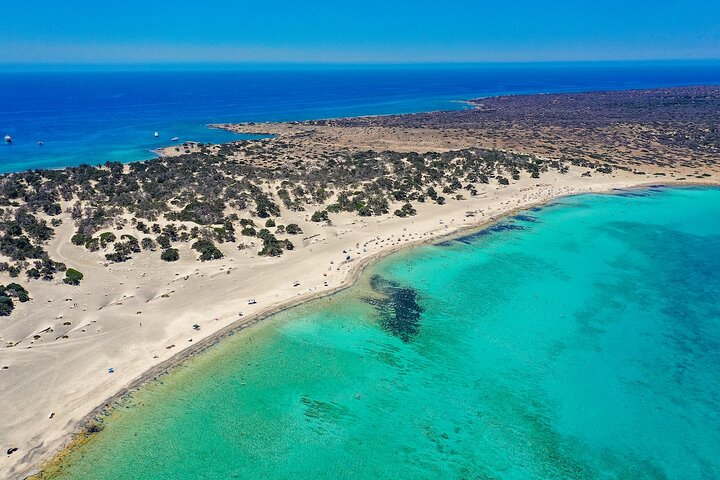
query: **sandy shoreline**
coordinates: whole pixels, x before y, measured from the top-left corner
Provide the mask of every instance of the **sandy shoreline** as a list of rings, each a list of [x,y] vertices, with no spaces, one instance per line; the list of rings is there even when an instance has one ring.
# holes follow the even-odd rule
[[[160,149],[161,164],[191,168],[201,181],[190,190],[201,198],[218,193],[199,187],[216,180],[206,170],[194,167],[213,161],[231,168],[216,170],[236,181],[254,180],[255,193],[278,199],[285,179],[308,187],[294,169],[314,177],[313,188],[329,186],[329,196],[293,192],[294,202],[280,202],[272,215],[258,215],[243,188],[224,199],[222,218],[233,213],[237,238],[216,244],[224,258],[201,263],[188,241],[176,242],[180,260],[170,263],[161,260],[159,250],[143,250],[120,262],[105,260],[113,245],[93,251],[70,242],[77,229],[70,199],[57,203],[62,212],[52,218],[38,211],[40,221],[60,220],[51,239],[42,245],[50,258],[85,273],[80,286],[66,285],[58,278],[50,282],[0,274],[0,283],[16,282],[26,286],[32,300],[19,304],[0,324],[0,409],[0,449],[18,449],[0,457],[0,478],[25,479],[70,447],[87,425],[113,403],[228,336],[278,312],[350,288],[370,264],[399,250],[470,233],[516,212],[568,196],[650,186],[716,185],[719,172],[712,149],[693,148],[686,138],[669,137],[665,127],[630,114],[627,123],[605,123],[603,119],[578,118],[580,127],[565,128],[566,108],[553,113],[554,104],[520,105],[492,123],[488,113],[469,110],[431,114],[350,118],[331,121],[210,125],[232,131],[272,135],[270,139],[214,145],[183,144]],[[313,212],[321,212],[348,190],[363,189],[380,180],[389,207],[376,216],[361,216],[351,208],[334,208],[329,222],[312,220]],[[241,235],[240,220],[251,217],[261,229],[269,216],[278,224],[266,226],[295,246],[278,257],[257,256],[264,243],[255,233]],[[140,219],[123,208],[116,218],[90,233],[145,236],[135,227]],[[464,155],[479,150],[506,152],[500,162],[462,164]],[[216,227],[158,215],[156,235],[167,224],[189,231]],[[651,107],[670,118],[707,118],[713,103],[694,112]],[[450,197],[444,202],[420,200],[417,193],[429,193],[431,185]],[[516,168],[512,155],[517,152],[539,161],[532,174],[524,157]],[[400,181],[413,185],[413,197],[402,201],[392,190],[407,191]],[[428,151],[421,170],[412,170],[410,157]],[[417,215],[393,215],[407,201]],[[169,211],[179,210],[188,200],[184,197],[169,205]],[[291,223],[302,228],[299,234],[284,232]],[[525,118],[525,110],[541,112],[541,116]],[[615,112],[612,102],[599,113]],[[328,161],[333,163],[332,177],[327,176]]]
[[[611,193],[614,189],[641,188],[653,185],[679,186],[683,185],[694,186],[714,184],[710,182],[669,182],[658,183],[655,179],[630,178],[611,181],[606,180],[601,183],[593,182],[589,185],[574,187],[572,192],[550,193],[530,202],[512,204],[509,200],[491,215],[484,218],[475,218],[473,222],[455,226],[450,229],[442,229],[430,235],[383,248],[357,260],[344,272],[337,284],[330,289],[312,292],[299,296],[294,296],[266,306],[241,319],[234,320],[147,369],[115,391],[112,395],[94,399],[94,407],[81,418],[68,426],[60,440],[47,448],[34,450],[22,469],[11,472],[11,478],[23,478],[36,472],[39,465],[50,465],[69,445],[72,449],[73,441],[85,426],[115,402],[181,364],[186,360],[199,354],[227,336],[250,326],[276,313],[322,297],[332,295],[353,285],[369,265],[384,257],[403,249],[429,243],[434,243],[450,237],[457,237],[485,228],[489,225],[514,214],[518,211],[549,203],[559,198],[586,193]]]

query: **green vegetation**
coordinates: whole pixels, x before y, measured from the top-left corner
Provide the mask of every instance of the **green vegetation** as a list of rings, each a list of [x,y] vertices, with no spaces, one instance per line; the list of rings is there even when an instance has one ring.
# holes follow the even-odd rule
[[[251,226],[246,226],[241,230],[241,234],[244,236],[256,236],[257,234],[256,229]]]
[[[312,223],[313,222],[318,222],[329,221],[328,211],[326,210],[321,210],[323,211],[318,211],[314,212],[311,218]]]
[[[278,205],[272,201],[270,197],[257,186],[252,185],[250,188],[250,193],[256,204],[256,213],[259,218],[267,218],[271,216],[280,216],[280,211]]]
[[[77,246],[85,245],[92,237],[91,236],[87,236],[79,232],[77,233],[71,237],[71,243],[72,243]]]
[[[173,262],[178,261],[180,257],[178,249],[172,248],[167,248],[162,251],[161,255],[161,259],[164,261],[169,262]]]
[[[0,293],[0,316],[9,316],[14,309],[14,303],[12,299],[8,295]]]
[[[399,209],[395,210],[394,215],[401,217],[404,217],[416,215],[416,210],[410,203],[406,203]]]
[[[206,261],[223,258],[223,254],[215,245],[211,240],[204,239],[200,239],[193,244],[191,248],[201,253],[200,254],[199,261]]]
[[[157,246],[156,242],[151,238],[149,237],[145,237],[141,240],[140,244],[142,249],[145,250],[155,251],[157,247]]]
[[[139,253],[141,250],[138,239],[130,235],[121,235],[121,241],[114,244],[114,252],[105,255],[107,260],[115,262],[123,262],[129,260],[131,257],[132,253]]]
[[[38,259],[42,257],[45,251],[39,245],[33,245],[30,239],[26,235],[14,236],[7,234],[0,237],[0,254],[4,255],[12,260],[19,261],[30,259]]]
[[[156,240],[158,244],[161,248],[166,249],[171,247],[171,243],[169,238],[166,234],[162,234],[158,236],[157,235]]]
[[[235,234],[235,229],[231,221],[227,220],[222,227],[213,227],[214,235],[217,241],[221,243],[228,242],[232,242],[236,241]]]
[[[19,302],[24,303],[30,300],[30,296],[23,286],[17,283],[10,283],[6,286],[0,284],[0,296],[4,296],[9,297],[16,298]]]
[[[592,171],[608,172],[620,167],[607,164],[603,156],[596,160],[570,155],[554,160],[541,160],[533,156],[477,148],[427,153],[321,148],[298,155],[292,140],[279,139],[266,142],[237,141],[222,146],[217,152],[204,146],[199,151],[124,165],[113,161],[98,166],[82,165],[59,170],[34,170],[0,175],[0,254],[7,261],[0,269],[15,278],[24,273],[31,280],[51,280],[56,273],[66,271],[64,264],[51,260],[45,248],[61,218],[42,219],[67,213],[76,230],[70,242],[115,263],[126,261],[139,252],[162,249],[161,257],[180,242],[191,242],[203,261],[223,257],[215,244],[237,242],[236,234],[262,239],[261,255],[277,256],[294,247],[292,242],[275,237],[303,234],[299,224],[277,225],[281,205],[290,211],[312,211],[312,222],[330,222],[330,214],[345,212],[364,217],[392,214],[403,217],[415,215],[415,203],[431,201],[442,204],[477,194],[478,184],[487,184],[492,178],[503,185],[526,174],[534,178],[551,169],[565,174],[570,165],[580,165]],[[335,125],[414,123],[420,116],[335,120]],[[460,117],[480,115],[475,111],[432,114],[425,119],[433,126],[442,115],[459,123],[458,128],[468,128]],[[661,143],[676,142],[682,137],[657,137]],[[119,231],[138,232],[116,238]],[[244,160],[228,161],[229,156]],[[65,213],[61,205],[69,205]]]
[[[303,233],[302,229],[296,224],[295,223],[291,223],[286,226],[285,231],[288,234],[294,235],[301,234]]]
[[[62,209],[59,203],[51,203],[43,205],[43,212],[49,216],[54,216],[58,215],[62,213]]]
[[[288,240],[278,240],[268,229],[262,229],[258,234],[258,238],[263,239],[263,247],[258,253],[258,255],[263,256],[277,257],[282,255],[283,249],[290,250],[294,250],[294,245]]]
[[[263,247],[259,253],[258,251],[258,255],[263,256],[267,256],[274,257],[281,256],[283,252],[282,249],[282,245],[276,240],[267,242],[269,241],[264,242]]]
[[[72,268],[67,268],[65,278],[63,279],[64,283],[71,285],[77,286],[84,277],[82,273]]]
[[[56,262],[52,260],[47,256],[43,256],[40,260],[35,260],[30,268],[26,272],[28,279],[41,279],[47,281],[52,280],[57,272],[62,272],[66,270],[65,264],[60,262]]]
[[[202,225],[208,225],[222,222],[223,218],[223,213],[225,206],[222,200],[217,199],[212,201],[196,200],[189,203],[178,213],[169,213],[165,215],[167,219],[193,222]]]
[[[100,248],[105,248],[108,244],[116,241],[116,237],[114,233],[110,232],[104,232],[99,235]]]

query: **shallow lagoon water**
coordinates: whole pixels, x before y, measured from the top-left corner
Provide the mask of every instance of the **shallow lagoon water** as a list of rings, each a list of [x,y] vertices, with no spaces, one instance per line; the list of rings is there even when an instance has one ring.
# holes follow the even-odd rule
[[[464,238],[412,249],[385,259],[366,272],[356,286],[337,295],[285,311],[231,337],[136,394],[110,413],[103,431],[68,456],[60,469],[60,479],[376,478],[533,479],[720,478],[720,188],[657,188],[610,195],[577,195],[505,220],[492,228]]]

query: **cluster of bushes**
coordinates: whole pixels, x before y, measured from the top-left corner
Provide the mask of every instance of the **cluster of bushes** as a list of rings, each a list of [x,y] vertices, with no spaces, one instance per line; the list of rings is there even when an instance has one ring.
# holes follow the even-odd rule
[[[304,199],[304,191],[301,186],[297,186],[293,192],[295,195],[295,199],[293,199],[290,192],[286,188],[281,188],[277,190],[277,194],[280,199],[285,207],[290,210],[295,211],[305,211],[302,203]],[[288,186],[289,182],[286,181],[282,183],[284,186]]]
[[[157,247],[157,245],[156,241],[149,237],[145,237],[141,240],[140,244],[142,249],[144,250],[155,251]]]
[[[10,219],[0,223],[0,230],[2,234],[0,238],[0,254],[1,254],[16,262],[22,262],[29,259],[40,259],[47,255],[44,249],[40,244],[52,238],[54,231],[45,220],[38,220],[31,212],[27,206],[21,206],[13,212],[9,210],[2,212],[6,218],[13,215]],[[4,204],[9,205],[17,205],[17,202],[11,202],[5,199]]]
[[[101,248],[106,248],[108,244],[115,242],[117,238],[115,234],[111,232],[102,232],[99,236],[95,237],[91,235],[83,233],[79,231],[71,237],[71,241],[74,245],[83,246],[91,252],[97,251]]]
[[[106,254],[105,256],[107,260],[119,263],[120,262],[124,262],[130,259],[133,253],[138,253],[142,250],[137,239],[133,236],[125,234],[121,236],[121,242],[114,242],[114,252]]]
[[[351,212],[361,216],[384,215],[391,212],[390,203],[402,202],[395,215],[406,216],[416,214],[411,202],[425,202],[427,197],[441,205],[447,201],[435,189],[452,198],[460,198],[458,190],[463,188],[473,195],[476,191],[473,184],[486,183],[495,177],[501,183],[507,181],[501,174],[517,179],[524,170],[535,177],[549,168],[564,169],[564,161],[542,162],[530,156],[482,149],[466,149],[441,153],[360,152],[340,151],[312,152],[307,159],[279,160],[278,142],[251,143],[240,141],[223,146],[218,153],[206,148],[170,159],[160,158],[128,165],[112,162],[99,166],[82,165],[61,170],[38,170],[8,174],[0,177],[0,206],[4,220],[0,225],[0,253],[15,261],[5,269],[16,277],[27,265],[27,260],[41,260],[47,256],[40,244],[52,237],[57,222],[38,219],[33,213],[42,212],[51,216],[61,213],[61,202],[75,202],[68,210],[78,229],[71,241],[92,251],[114,247],[105,257],[113,261],[125,261],[135,252],[160,248],[167,259],[177,254],[168,252],[176,241],[189,242],[193,239],[203,261],[222,255],[212,242],[235,242],[237,221],[242,225],[238,232],[245,236],[260,236],[261,229],[250,220],[225,215],[226,209],[251,210],[276,234],[271,237],[264,234],[262,255],[278,255],[293,246],[290,242],[278,240],[275,235],[303,233],[297,224],[277,225],[275,218],[281,214],[278,202],[294,212],[336,197],[333,203],[312,214],[312,222],[329,222],[332,212]],[[60,268],[44,260],[40,266],[30,266],[29,278],[45,278]],[[122,230],[129,223],[148,238],[119,240],[108,229]],[[163,215],[166,220],[196,223],[197,229],[171,224],[161,227],[157,222]],[[227,161],[230,156],[256,160]],[[279,185],[274,192],[269,191],[267,185]]]
[[[16,283],[11,283],[6,286],[0,284],[0,316],[9,316],[15,307],[13,299],[17,299],[21,304],[30,300],[28,292],[24,287]]]
[[[339,209],[366,215],[379,215],[383,210],[383,200],[410,201],[427,185],[441,186],[465,179],[470,182],[487,180],[501,168],[515,175],[524,169],[535,175],[548,166],[539,164],[532,157],[486,150],[470,149],[442,153],[354,152],[330,152],[313,154],[314,158],[292,162],[267,162],[277,155],[277,145],[271,142],[261,144],[238,141],[224,146],[217,154],[209,150],[181,155],[171,160],[160,158],[125,166],[111,161],[101,166],[84,165],[59,171],[41,170],[7,175],[0,185],[0,194],[11,206],[14,199],[22,199],[31,211],[41,210],[49,215],[60,214],[60,201],[77,200],[70,210],[82,233],[91,234],[108,225],[123,213],[130,212],[137,219],[154,220],[160,216],[207,225],[222,223],[225,205],[245,210],[253,201],[255,211],[260,218],[279,216],[279,208],[271,193],[259,186],[266,180],[281,180],[275,195],[285,207],[296,211],[311,203],[322,203],[332,195],[332,188],[345,188],[351,184],[355,190],[350,197],[338,199]],[[264,161],[227,161],[227,157],[239,153]],[[33,223],[38,238],[48,235],[40,220]],[[172,213],[170,205],[182,205],[182,211]]]
[[[279,225],[272,219],[268,219],[265,223],[266,228],[262,228],[258,232],[255,228],[255,223],[251,220],[243,219],[240,221],[243,228],[241,233],[246,236],[258,237],[263,243],[262,249],[257,253],[261,256],[269,256],[273,257],[282,255],[283,250],[293,250],[294,246],[290,240],[279,240],[268,228],[275,228],[275,233],[279,234],[286,233],[293,235],[301,234],[302,230],[297,224],[293,223],[286,225]],[[242,244],[237,247],[241,250],[246,248],[246,244]]]
[[[112,244],[113,252],[105,254],[105,258],[110,261],[117,262],[123,262],[129,260],[134,253],[138,253],[142,250],[155,251],[159,246],[163,251],[171,249],[173,241],[181,241],[186,242],[199,236],[199,231],[198,227],[193,227],[192,234],[187,232],[187,227],[183,225],[178,226],[172,223],[168,224],[163,227],[156,223],[149,226],[143,222],[135,220],[134,225],[140,232],[148,234],[159,234],[154,239],[150,237],[143,237],[139,242],[136,237],[126,234],[120,236],[120,242],[114,232],[103,232],[96,236],[88,235],[78,231],[71,239],[72,244],[85,246],[89,251],[97,251]],[[234,230],[231,222],[227,221],[223,226],[213,228],[214,236],[220,241],[235,241]],[[166,258],[171,258],[172,254],[166,254]]]
[[[16,265],[11,265],[7,262],[0,262],[0,272],[4,272],[7,271],[10,277],[13,278],[17,278],[21,272],[20,268]]]
[[[268,218],[272,216],[280,216],[280,211],[279,206],[264,192],[258,187],[253,185],[249,190],[256,205],[256,213],[259,218]]]
[[[33,245],[29,238],[24,235],[20,235],[16,236],[9,233],[0,236],[0,254],[1,254],[13,260],[18,261],[29,259],[38,259],[46,254],[43,248],[38,245]]]
[[[396,209],[394,213],[394,215],[398,216],[399,217],[404,217],[416,215],[416,209],[409,203],[405,203],[400,209]]]
[[[202,225],[208,225],[220,223],[224,220],[224,214],[225,205],[222,200],[217,199],[213,200],[195,200],[189,203],[179,212],[171,212],[164,215],[169,220],[175,220],[193,222]]]
[[[288,224],[285,228],[285,232],[288,234],[295,235],[302,234],[303,232],[301,228],[296,224],[294,223],[290,223],[292,224]]]
[[[199,261],[206,261],[223,258],[223,254],[215,245],[211,240],[205,239],[199,239],[190,247],[200,253]]]
[[[321,222],[325,221],[325,222],[329,221],[329,217],[328,212],[327,210],[324,210],[320,211],[315,211],[311,217],[311,221],[314,222]]]
[[[106,206],[102,204],[105,202],[95,202],[88,204],[83,208],[82,203],[78,201],[71,207],[71,217],[76,223],[78,228],[78,232],[89,236],[106,226],[110,225],[114,220],[124,213],[124,208],[120,206]],[[82,200],[90,200],[83,191],[79,196]]]
[[[228,242],[236,242],[235,233],[235,229],[231,221],[227,220],[220,226],[213,227],[213,232],[215,237],[217,241],[221,243]]]
[[[258,236],[263,242],[263,248],[257,253],[261,256],[269,256],[274,257],[282,255],[283,249],[288,250],[294,250],[294,245],[288,240],[278,240],[268,229],[263,229],[258,232]]]
[[[256,229],[252,226],[249,226],[249,225],[242,228],[241,233],[244,236],[255,236],[258,234],[257,233]]]
[[[328,206],[326,210],[332,213],[337,213],[343,211],[354,212],[361,216],[383,215],[389,212],[389,202],[385,196],[378,194],[371,194],[361,191],[357,191],[352,193],[346,192],[340,192],[335,203]],[[397,199],[406,199],[406,194],[402,191],[396,191],[393,196]]]
[[[99,240],[100,246],[101,248],[105,248],[109,243],[111,243],[115,242],[117,238],[115,234],[111,232],[104,232],[99,235]]]
[[[67,268],[64,263],[54,261],[46,256],[41,259],[33,262],[33,266],[26,271],[26,274],[29,279],[40,279],[48,281],[53,279],[55,274],[58,272],[64,272]]]
[[[240,222],[242,228],[241,231],[241,235],[246,236],[256,236],[257,232],[255,228],[255,223],[250,219],[241,219]]]
[[[161,255],[161,259],[164,261],[169,262],[173,262],[178,261],[180,257],[178,249],[174,248],[167,248],[162,251]]]
[[[64,283],[75,286],[79,285],[84,276],[81,272],[72,268],[68,268],[65,273],[66,273],[65,277],[63,280]]]
[[[38,220],[35,216],[28,212],[25,208],[21,207],[16,212],[15,221],[9,223],[14,224],[16,228],[22,230],[27,236],[36,241],[41,242],[49,240],[54,235],[54,230],[48,226],[46,220]]]
[[[428,197],[436,202],[437,204],[442,205],[446,203],[445,197],[441,196],[439,196],[433,187],[429,187],[426,192]]]

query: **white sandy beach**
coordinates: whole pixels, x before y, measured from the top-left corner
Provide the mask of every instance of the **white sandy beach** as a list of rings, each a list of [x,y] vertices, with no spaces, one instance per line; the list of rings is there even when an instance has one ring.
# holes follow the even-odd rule
[[[333,215],[331,227],[307,221],[311,212],[294,213],[283,210],[282,223],[297,222],[305,233],[291,238],[297,249],[271,259],[257,256],[258,245],[239,251],[234,243],[219,245],[226,258],[201,264],[186,243],[180,249],[181,261],[169,264],[160,260],[158,253],[143,252],[126,263],[105,266],[98,255],[69,243],[75,228],[68,216],[47,249],[51,257],[83,272],[86,276],[80,287],[37,281],[32,282],[31,303],[19,305],[13,315],[0,321],[0,409],[0,444],[3,448],[18,447],[16,453],[0,456],[0,478],[25,478],[69,442],[91,412],[97,412],[111,399],[143,383],[230,331],[255,322],[269,313],[347,286],[370,260],[393,251],[479,225],[517,209],[548,201],[556,197],[587,192],[601,192],[659,182],[654,177],[617,171],[611,175],[580,176],[586,169],[574,167],[565,175],[550,171],[537,180],[526,176],[509,186],[483,185],[476,197],[449,201],[447,205],[417,204],[418,216],[403,219],[389,215],[382,217],[361,217],[350,214]],[[3,278],[0,283],[28,280]]]

